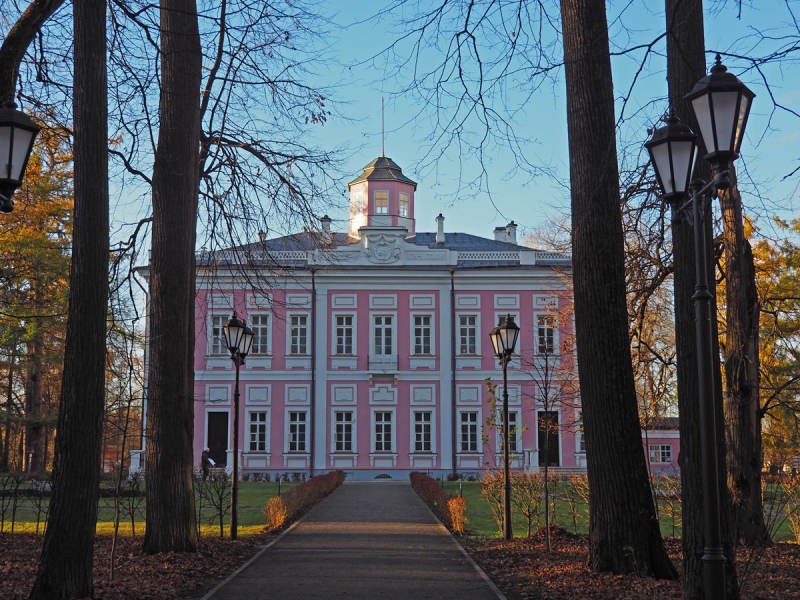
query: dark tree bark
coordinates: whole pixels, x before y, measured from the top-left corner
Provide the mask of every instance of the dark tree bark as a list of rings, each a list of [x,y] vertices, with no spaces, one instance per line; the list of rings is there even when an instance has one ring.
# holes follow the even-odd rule
[[[105,6],[104,0],[84,0],[73,4],[74,39],[74,221],[68,317],[61,399],[56,437],[50,514],[38,572],[30,598],[39,599],[85,598],[93,595],[92,568],[100,473],[100,451],[105,392],[105,349],[108,294],[109,225],[106,43]]]
[[[2,448],[2,455],[0,458],[0,472],[4,472],[8,471],[9,465],[10,444],[11,434],[11,421],[10,417],[13,406],[13,385],[14,373],[15,355],[11,353],[9,364],[9,370],[7,380],[7,389],[6,406],[7,416],[5,422],[5,437]]]
[[[587,451],[587,462],[590,492],[590,533],[589,564],[593,570],[639,574],[672,580],[678,576],[665,551],[653,503],[640,430],[629,343],[618,170],[615,134],[615,113],[605,0],[565,0],[561,1],[567,93],[572,212],[574,301],[578,364]]]
[[[0,103],[13,99],[20,64],[28,47],[46,20],[63,4],[65,0],[34,0],[28,7],[8,33],[0,49]]]
[[[143,546],[146,552],[195,551],[198,542],[196,529],[192,480],[192,450],[194,411],[194,364],[195,243],[199,176],[201,52],[195,0],[162,0],[160,4],[162,69],[159,136],[153,175],[153,220],[151,282],[151,333],[148,387],[146,468],[147,522]]]
[[[752,250],[744,235],[742,212],[742,199],[737,187],[735,170],[732,163],[730,167],[732,187],[719,194],[724,226],[723,240],[727,311],[724,359],[726,388],[725,405],[726,438],[728,443],[727,464],[729,486],[733,501],[733,511],[736,538],[749,546],[757,546],[770,542],[763,515],[761,481],[761,426],[759,388],[759,365],[758,346],[760,307],[757,296]]]
[[[702,556],[704,547],[704,530],[700,433],[700,417],[694,305],[692,299],[696,278],[693,230],[690,224],[674,224],[672,228],[674,260],[674,288],[678,398],[681,449],[679,459],[681,471],[682,537],[684,564],[684,597],[688,600],[700,600],[704,597]],[[670,106],[683,122],[695,127],[683,97],[706,72],[702,0],[666,0],[667,33],[667,72]],[[717,320],[712,318],[712,343],[714,350],[714,387],[718,461],[717,466],[721,507],[720,525],[724,552],[727,559],[726,580],[726,597],[730,600],[739,598],[730,523],[730,500],[725,469],[725,443]],[[714,296],[714,310],[716,315],[715,264],[712,245],[708,244],[706,262],[711,292]],[[699,160],[695,176],[709,180],[712,172],[705,161]],[[707,240],[713,239],[711,218],[705,222]]]
[[[25,387],[26,397],[26,451],[29,462],[28,471],[33,475],[39,475],[44,472],[45,464],[45,428],[43,422],[42,390],[44,344],[41,319],[34,319],[33,328],[33,337],[28,346],[28,367],[27,379]],[[37,312],[41,314],[43,307],[41,296],[41,289],[42,283],[40,277],[33,277],[31,293]]]

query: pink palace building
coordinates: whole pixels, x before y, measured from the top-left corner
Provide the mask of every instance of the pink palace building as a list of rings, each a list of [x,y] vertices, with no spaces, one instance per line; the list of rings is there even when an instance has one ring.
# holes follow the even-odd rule
[[[502,372],[487,334],[508,313],[521,328],[517,349],[508,369],[513,468],[535,470],[544,464],[546,446],[550,466],[582,470],[586,463],[574,369],[570,369],[573,319],[570,313],[570,256],[519,246],[514,222],[495,229],[490,237],[446,231],[443,216],[436,217],[436,232],[417,232],[414,215],[416,186],[388,156],[373,159],[349,185],[351,206],[348,232],[332,232],[330,219],[323,217],[321,231],[258,241],[243,247],[198,255],[196,327],[194,452],[197,465],[205,447],[218,465],[233,466],[232,421],[235,368],[222,340],[222,327],[236,310],[256,333],[251,351],[240,371],[240,436],[236,456],[243,476],[258,474],[310,475],[342,468],[353,479],[404,478],[413,470],[439,475],[457,472],[467,477],[503,463],[497,431],[485,425],[493,410],[488,400],[487,378],[502,392]],[[132,470],[139,466],[139,452],[132,459]]]

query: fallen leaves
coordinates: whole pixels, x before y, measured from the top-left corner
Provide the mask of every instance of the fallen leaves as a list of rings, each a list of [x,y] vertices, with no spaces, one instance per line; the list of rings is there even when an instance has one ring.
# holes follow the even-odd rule
[[[149,556],[141,553],[141,537],[118,538],[115,575],[114,582],[109,578],[111,537],[96,538],[95,547],[94,582],[96,600],[170,600],[202,597],[207,590],[231,573],[275,536],[263,535],[241,537],[235,541],[213,537],[202,537],[201,548],[195,553],[172,553]],[[43,537],[32,534],[19,534],[1,533],[0,538],[0,598],[7,600],[21,600],[27,597],[35,578]]]
[[[680,600],[683,596],[683,587],[679,581],[660,581],[632,575],[626,576],[591,572],[586,565],[589,538],[570,534],[562,529],[553,527],[550,532],[554,551],[548,554],[544,549],[544,530],[529,538],[517,538],[508,542],[499,539],[468,537],[461,538],[461,542],[473,557],[511,600],[564,600],[569,599]],[[736,559],[743,588],[742,597],[755,600],[800,598],[800,546],[792,544],[774,544],[751,556],[744,554]],[[665,543],[676,568],[682,575],[681,544],[680,539],[666,538]]]

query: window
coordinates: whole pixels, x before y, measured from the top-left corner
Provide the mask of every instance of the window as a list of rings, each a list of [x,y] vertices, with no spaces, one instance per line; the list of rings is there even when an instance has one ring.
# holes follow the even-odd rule
[[[509,452],[514,453],[518,452],[518,447],[521,440],[521,425],[518,418],[519,413],[514,411],[509,411],[508,415],[509,421]]]
[[[584,434],[584,427],[582,421],[582,411],[577,411],[577,418],[578,421],[577,426],[577,431],[576,435],[578,443],[578,452],[582,453],[586,453],[586,444]]]
[[[672,463],[672,445],[649,445],[650,459],[650,463]]]
[[[227,348],[223,332],[223,325],[227,322],[225,316],[211,316],[211,323],[210,352],[212,354],[222,354],[226,352]]]
[[[459,317],[459,354],[477,354],[476,342],[477,336],[477,317],[473,315],[463,315]]]
[[[544,355],[552,354],[554,350],[554,327],[555,321],[553,316],[545,315],[541,315],[537,317],[537,354]]]
[[[409,204],[410,206],[409,198],[409,194],[405,193],[399,193],[399,217],[409,217]]]
[[[290,354],[308,354],[307,337],[308,330],[307,325],[307,315],[292,315],[290,318]]]
[[[353,432],[352,427],[352,411],[341,412],[335,412],[335,452],[352,452],[352,436]]]
[[[461,412],[461,452],[478,452],[478,412]]]
[[[431,421],[431,412],[414,412],[414,452],[432,452]]]
[[[289,452],[306,452],[306,412],[289,412]]]
[[[427,355],[431,354],[431,316],[426,315],[424,316],[414,316],[414,354],[423,354]]]
[[[268,343],[268,333],[269,315],[252,315],[251,318],[254,335],[251,350],[251,354],[269,354]]]
[[[388,191],[375,191],[375,214],[388,214]]]
[[[266,452],[267,424],[267,412],[249,412],[249,452]]]
[[[374,351],[376,355],[389,355],[393,354],[392,349],[392,316],[374,316]]]
[[[349,315],[338,315],[336,318],[336,354],[353,354],[353,316]]]
[[[375,412],[375,452],[390,452],[392,449],[392,412],[380,412]]]

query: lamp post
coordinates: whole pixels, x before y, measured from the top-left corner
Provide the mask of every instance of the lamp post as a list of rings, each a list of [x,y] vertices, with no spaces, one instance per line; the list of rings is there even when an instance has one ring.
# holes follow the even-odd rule
[[[705,544],[703,557],[705,597],[709,600],[725,600],[725,562],[720,531],[720,510],[713,386],[713,374],[711,294],[709,290],[706,263],[706,239],[704,219],[711,211],[711,205],[719,190],[731,187],[728,167],[738,156],[754,94],[722,65],[718,54],[710,75],[700,80],[685,98],[698,124],[705,158],[710,162],[715,172],[715,179],[708,184],[698,179],[690,181],[698,146],[698,137],[674,116],[667,118],[665,127],[659,128],[645,145],[650,154],[662,192],[662,198],[671,205],[673,222],[690,223],[694,229],[696,280],[694,296],[699,392],[701,449],[705,535]],[[681,204],[687,190],[692,198]]]
[[[504,471],[504,515],[503,528],[504,540],[511,540],[513,536],[511,520],[511,497],[509,451],[509,427],[507,381],[507,368],[515,348],[520,329],[515,323],[510,313],[505,319],[501,318],[499,324],[489,334],[496,355],[502,365],[503,375],[503,449]]]
[[[251,348],[254,334],[244,321],[238,318],[237,314],[234,310],[232,317],[223,328],[223,333],[236,368],[234,397],[233,436],[233,458],[232,477],[230,537],[236,541],[238,533],[238,481],[239,477],[238,460],[239,404],[239,370]]]
[[[21,185],[27,163],[33,148],[34,140],[40,129],[26,114],[16,109],[16,104],[12,101],[6,101],[0,108],[0,212],[10,212],[14,209],[12,197],[17,188]]]

